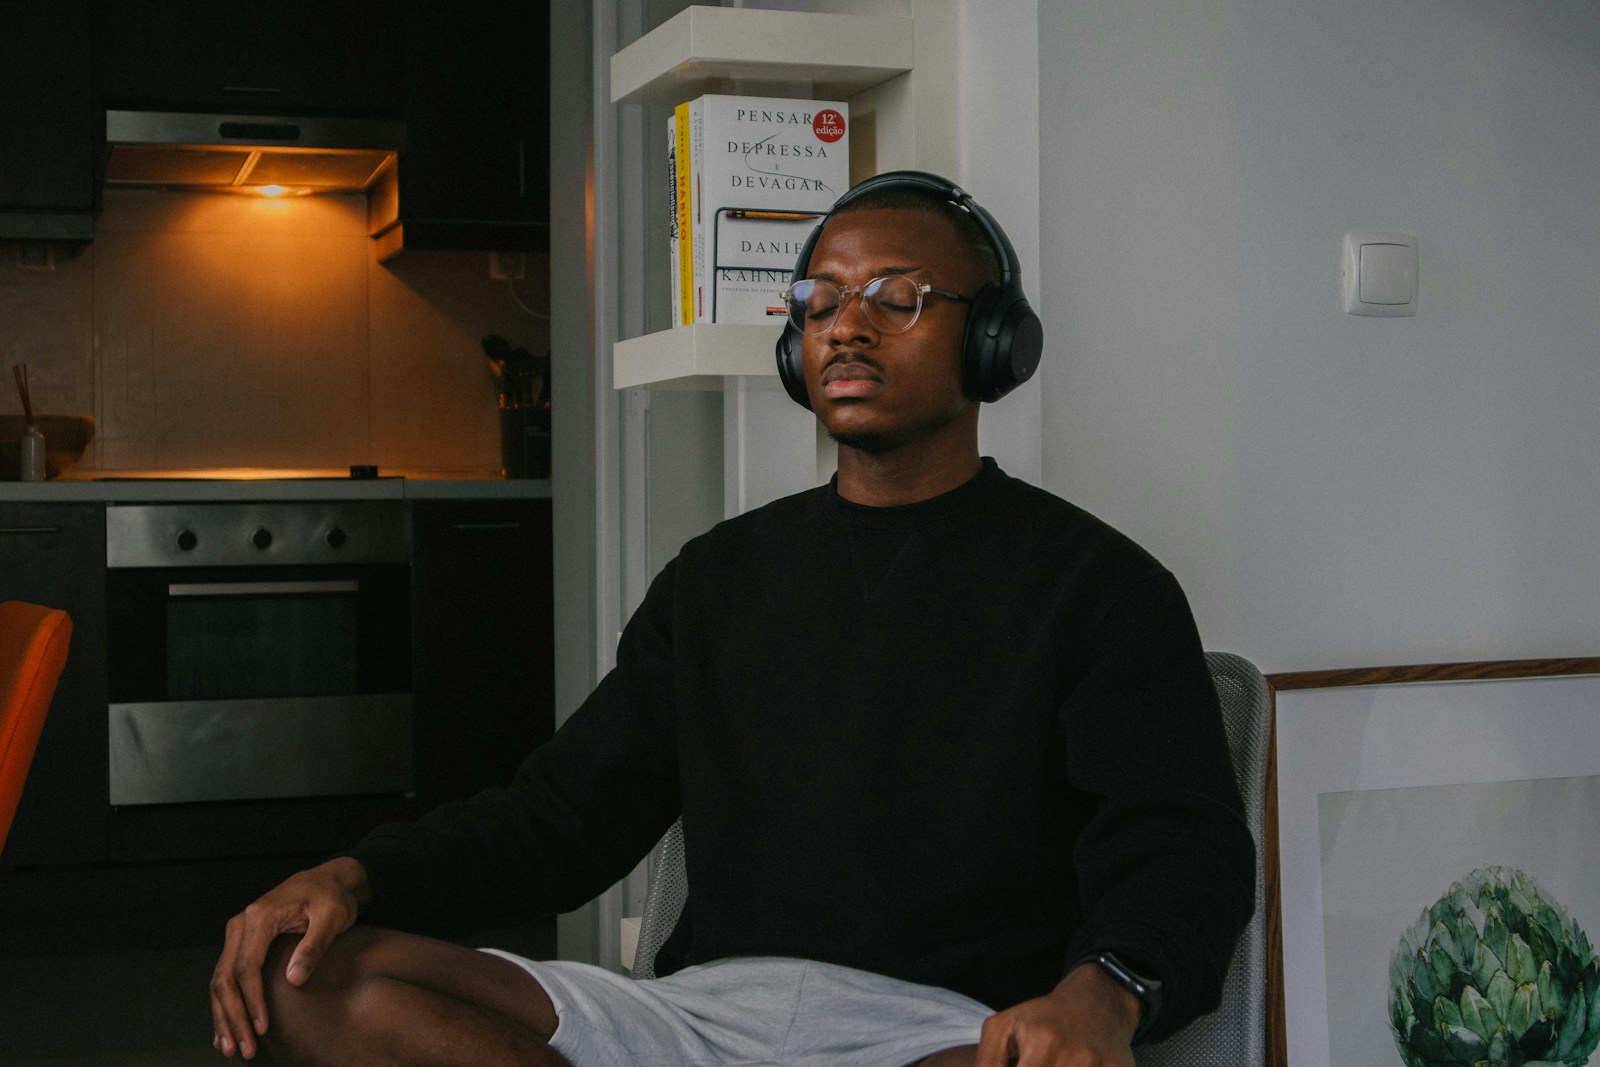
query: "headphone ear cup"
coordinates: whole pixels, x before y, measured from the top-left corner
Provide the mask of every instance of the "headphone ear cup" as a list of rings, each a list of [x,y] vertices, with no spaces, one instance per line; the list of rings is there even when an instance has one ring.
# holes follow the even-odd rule
[[[963,348],[963,387],[968,397],[984,402],[998,400],[1031,377],[1042,357],[1043,339],[1042,324],[1017,285],[1002,287],[992,284],[979,291],[968,319]]]
[[[803,335],[786,316],[784,330],[776,342],[775,351],[778,374],[790,398],[807,410],[812,410],[804,377],[803,354]],[[805,278],[810,256],[821,234],[826,217],[816,224],[806,238],[792,274],[793,282]]]
[[[1018,298],[1010,307],[1002,330],[1003,350],[1006,355],[1006,375],[1009,383],[992,398],[996,399],[1030,379],[1042,359],[1044,338],[1042,322],[1019,291]]]
[[[791,323],[787,323],[776,343],[776,360],[779,377],[790,398],[807,410],[811,410],[803,369],[803,335]]]
[[[989,390],[992,373],[994,339],[989,336],[989,329],[995,320],[997,301],[1003,296],[1000,287],[991,283],[985,285],[974,297],[968,316],[963,340],[961,370],[964,395],[971,399],[982,401]]]

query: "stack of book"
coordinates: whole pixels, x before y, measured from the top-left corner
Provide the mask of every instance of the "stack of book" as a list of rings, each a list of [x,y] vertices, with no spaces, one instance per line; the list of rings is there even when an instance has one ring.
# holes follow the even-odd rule
[[[781,323],[786,312],[780,294],[789,283],[798,256],[811,231],[848,186],[848,104],[838,102],[708,94],[679,105],[669,121],[669,168],[673,206],[670,236],[673,318],[677,325],[712,322]]]

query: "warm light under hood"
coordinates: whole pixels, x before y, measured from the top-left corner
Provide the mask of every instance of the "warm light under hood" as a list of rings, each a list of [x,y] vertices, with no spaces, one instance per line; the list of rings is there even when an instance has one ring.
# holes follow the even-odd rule
[[[280,187],[309,192],[355,192],[367,189],[405,146],[406,126],[401,121],[334,118],[296,118],[112,110],[106,111],[107,186],[148,186],[205,189]]]

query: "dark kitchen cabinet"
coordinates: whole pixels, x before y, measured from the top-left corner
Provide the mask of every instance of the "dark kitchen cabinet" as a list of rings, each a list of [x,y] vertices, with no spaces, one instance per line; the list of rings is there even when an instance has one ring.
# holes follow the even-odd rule
[[[215,943],[227,918],[276,882],[350,844],[378,821],[412,818],[427,807],[509,781],[522,757],[553,732],[553,647],[550,500],[422,500],[413,504],[413,685],[417,732],[417,795],[109,806],[105,507],[95,504],[0,504],[0,595],[62,607],[75,619],[72,647],[0,865],[0,914],[28,915],[27,923],[0,924],[0,957]],[[469,943],[500,943],[537,956],[554,954],[554,926],[547,920],[475,937]]]
[[[52,2],[7,6],[0,34],[0,165],[0,239],[89,241],[99,205],[95,163],[99,135],[92,91],[89,0],[56,0]]]
[[[539,251],[548,250],[549,12],[546,0],[507,5],[474,2],[456,5],[406,0],[404,21],[408,147],[401,153],[395,183],[372,199],[374,232],[388,226],[386,255],[402,249],[469,249],[495,251]]]
[[[218,3],[213,0],[94,0],[98,10],[100,92],[106,107],[289,116],[396,117],[403,93],[398,6],[393,0],[277,0],[269,4]]]
[[[269,5],[218,4],[211,0],[75,0],[94,7],[98,93],[103,108],[285,116],[395,117],[407,121],[407,147],[369,196],[369,223],[384,258],[406,248],[539,251],[548,249],[549,11],[546,0],[511,5],[470,2],[446,5],[428,0],[287,0]]]
[[[4,853],[0,855],[0,869],[35,864],[94,861],[103,858],[106,848],[108,770],[105,601],[106,566],[104,509],[101,505],[5,503],[0,504],[0,598],[22,600],[68,611],[74,627],[68,655],[36,752]]]
[[[486,787],[507,784],[524,756],[554,732],[553,633],[550,503],[549,499],[416,501],[413,514],[414,687],[418,722],[418,799],[426,805],[466,796]]]

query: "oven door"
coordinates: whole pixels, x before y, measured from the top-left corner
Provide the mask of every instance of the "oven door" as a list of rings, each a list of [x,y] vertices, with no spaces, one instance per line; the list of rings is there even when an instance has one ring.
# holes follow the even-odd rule
[[[411,697],[409,567],[401,564],[113,569],[108,576],[110,720],[110,803],[118,805],[412,792],[414,784],[413,710]]]

